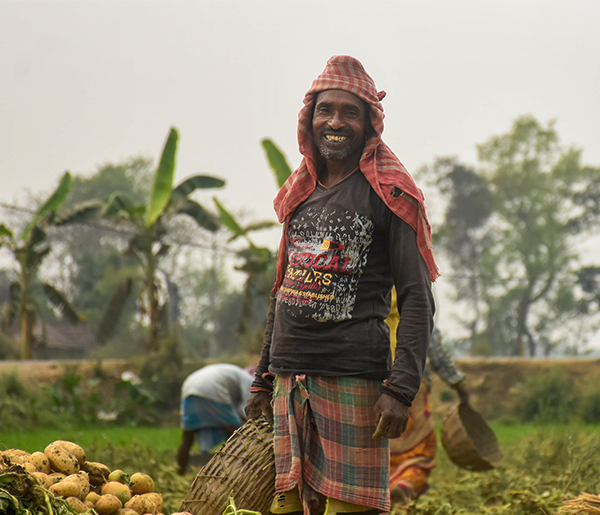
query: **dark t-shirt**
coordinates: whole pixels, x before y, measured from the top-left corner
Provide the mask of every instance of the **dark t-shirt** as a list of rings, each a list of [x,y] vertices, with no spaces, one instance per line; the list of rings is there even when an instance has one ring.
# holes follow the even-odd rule
[[[357,171],[329,189],[319,184],[309,198],[298,207],[289,222],[287,237],[287,270],[271,311],[259,372],[269,364],[269,371],[276,374],[351,375],[376,379],[387,378],[392,367],[388,326],[384,321],[390,310],[392,286],[396,285],[402,324],[398,334],[400,345],[390,382],[412,400],[419,387],[432,325],[433,304],[427,267],[418,250],[415,231],[391,211],[373,190],[363,174]]]

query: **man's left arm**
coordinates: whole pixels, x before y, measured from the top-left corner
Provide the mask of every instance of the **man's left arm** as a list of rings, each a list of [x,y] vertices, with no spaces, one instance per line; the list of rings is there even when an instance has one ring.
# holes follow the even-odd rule
[[[389,251],[391,271],[397,294],[397,303],[400,320],[397,331],[397,343],[395,360],[388,379],[381,386],[382,395],[375,408],[380,415],[380,423],[374,436],[382,436],[388,438],[396,438],[405,430],[408,419],[408,409],[419,389],[427,357],[427,350],[433,326],[434,302],[428,268],[418,249],[415,231],[405,222],[394,215],[390,224]]]

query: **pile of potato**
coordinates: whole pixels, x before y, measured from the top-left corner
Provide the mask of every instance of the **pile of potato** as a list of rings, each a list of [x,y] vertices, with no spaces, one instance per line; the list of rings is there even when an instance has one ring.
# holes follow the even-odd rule
[[[154,481],[150,476],[139,472],[130,476],[120,470],[110,471],[108,467],[101,463],[87,461],[84,449],[73,442],[60,440],[52,443],[42,452],[29,453],[18,449],[10,449],[0,453],[0,471],[9,464],[19,464],[29,473],[36,478],[39,484],[55,496],[65,498],[75,513],[83,513],[92,508],[100,515],[162,515],[163,500],[161,494],[154,491]]]

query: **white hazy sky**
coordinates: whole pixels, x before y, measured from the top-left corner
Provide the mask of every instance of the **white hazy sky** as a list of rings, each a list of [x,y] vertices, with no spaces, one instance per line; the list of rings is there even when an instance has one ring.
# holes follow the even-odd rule
[[[360,59],[380,89],[387,90],[385,140],[412,172],[439,156],[456,155],[466,163],[475,163],[476,144],[509,130],[516,116],[530,113],[544,123],[554,119],[562,141],[584,149],[583,162],[600,165],[600,0],[566,0],[315,1],[269,0],[213,1],[152,0],[0,1],[0,202],[20,200],[25,190],[50,192],[63,172],[90,173],[103,163],[123,160],[135,155],[157,157],[171,125],[181,132],[176,181],[201,172],[226,178],[228,188],[218,194],[230,210],[249,209],[259,218],[273,218],[272,202],[276,189],[259,142],[262,137],[272,137],[286,153],[293,168],[299,163],[295,127],[303,95],[332,54],[350,54]],[[440,313],[452,313],[440,298]]]

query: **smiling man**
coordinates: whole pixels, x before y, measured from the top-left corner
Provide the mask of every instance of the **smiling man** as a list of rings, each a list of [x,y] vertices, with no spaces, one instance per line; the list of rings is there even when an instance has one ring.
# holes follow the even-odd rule
[[[307,93],[299,115],[298,138],[303,160],[275,198],[275,208],[284,228],[263,350],[246,409],[249,418],[264,413],[275,429],[276,493],[270,510],[274,514],[332,515],[346,513],[378,514],[389,510],[389,439],[398,437],[406,428],[409,407],[419,388],[433,324],[434,305],[430,284],[438,275],[432,251],[430,230],[421,192],[399,160],[382,140],[384,114],[381,101],[384,97],[358,60],[349,56],[333,56]],[[391,362],[389,330],[384,320],[389,314],[393,286],[397,291],[399,319],[395,362]]]

